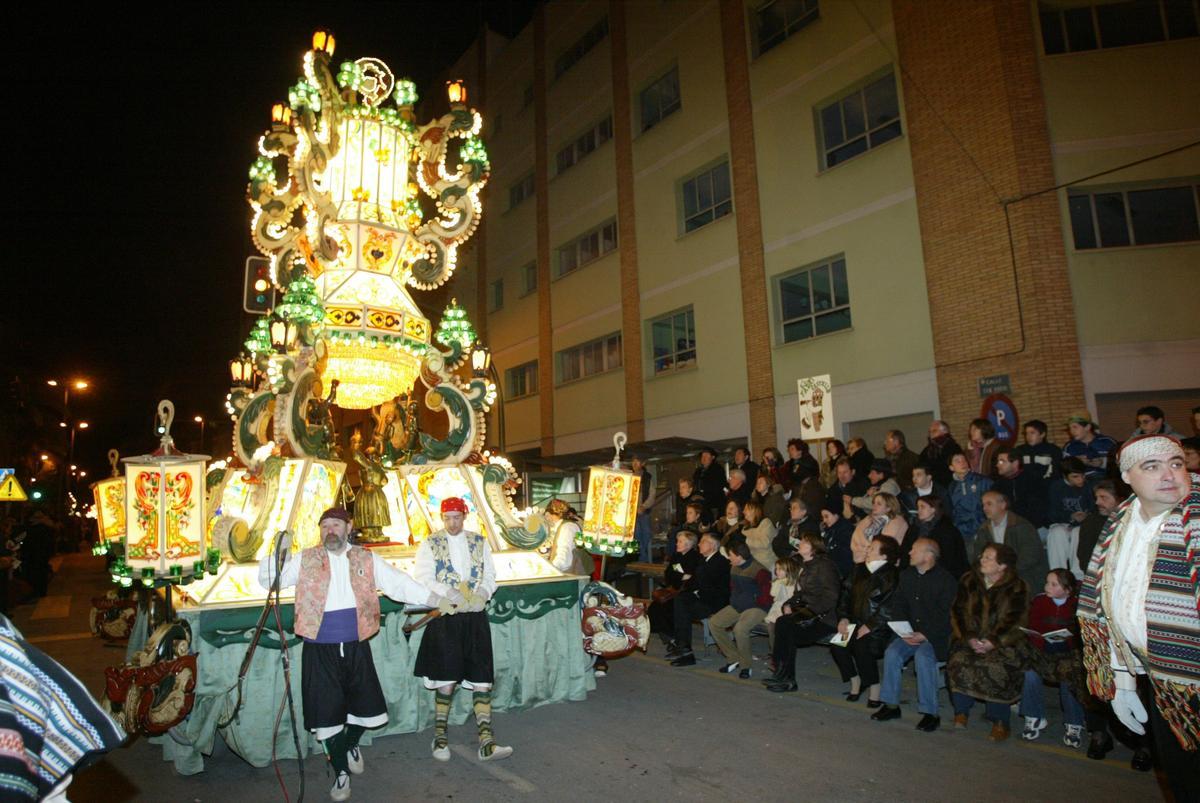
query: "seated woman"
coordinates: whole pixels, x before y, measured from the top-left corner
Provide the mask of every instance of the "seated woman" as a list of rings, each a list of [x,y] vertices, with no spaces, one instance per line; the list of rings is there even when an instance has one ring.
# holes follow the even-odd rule
[[[798,554],[802,562],[795,594],[782,608],[782,614],[776,621],[773,654],[777,668],[775,674],[764,681],[771,692],[792,692],[798,689],[795,677],[795,652],[798,647],[813,645],[836,631],[836,608],[840,583],[837,568],[826,551],[824,543],[820,536],[805,532],[798,547]]]
[[[1031,663],[1032,655],[1021,626],[1025,620],[1028,603],[1028,589],[1016,573],[1017,553],[1007,544],[990,544],[981,553],[978,565],[963,575],[951,612],[952,642],[946,671],[955,713],[955,729],[966,729],[970,710],[976,697],[986,702],[986,716],[993,724],[989,738],[994,741],[1006,740],[1009,735],[1010,706],[1021,696],[1025,670]]]
[[[715,522],[713,528],[721,538],[723,547],[727,539],[739,533],[745,524],[740,503],[734,500],[729,500],[725,506],[725,516]]]
[[[1080,701],[1087,698],[1083,664],[1078,636],[1079,626],[1076,616],[1077,582],[1071,572],[1061,567],[1048,572],[1043,593],[1036,596],[1030,607],[1028,629],[1041,634],[1067,629],[1072,636],[1052,641],[1028,633],[1030,643],[1035,651],[1034,667],[1026,671],[1019,713],[1024,717],[1023,739],[1035,741],[1046,727],[1043,681],[1058,683],[1060,699],[1064,715],[1065,732],[1063,744],[1076,749],[1082,744],[1085,710]]]
[[[868,549],[866,563],[857,565],[844,583],[838,606],[838,632],[844,636],[853,629],[851,641],[845,646],[831,646],[831,655],[841,674],[843,681],[850,684],[847,701],[858,701],[864,684],[868,687],[868,708],[879,708],[880,680],[878,664],[894,634],[887,624],[892,618],[892,599],[898,584],[899,545],[891,538],[881,534],[872,539]]]
[[[754,559],[764,566],[770,566],[776,557],[772,544],[777,528],[773,521],[764,515],[761,505],[753,501],[748,501],[743,510],[744,524],[739,537],[749,548]]]
[[[851,549],[855,565],[865,562],[869,543],[877,535],[890,536],[898,545],[903,541],[909,525],[903,514],[903,510],[898,498],[891,493],[881,492],[873,496],[871,513],[858,522],[851,540]]]
[[[907,567],[910,550],[917,539],[926,538],[936,541],[940,549],[939,563],[957,580],[968,570],[969,566],[964,540],[950,518],[945,515],[945,504],[941,497],[935,494],[930,494],[918,499],[916,503],[917,517],[908,530],[901,546],[901,568]]]
[[[699,535],[689,530],[683,530],[676,534],[675,545],[676,550],[664,571],[663,584],[653,592],[653,600],[647,611],[652,633],[658,634],[669,652],[674,646],[673,636],[674,630],[674,597],[683,590],[690,590],[697,567],[702,559],[696,547]]]

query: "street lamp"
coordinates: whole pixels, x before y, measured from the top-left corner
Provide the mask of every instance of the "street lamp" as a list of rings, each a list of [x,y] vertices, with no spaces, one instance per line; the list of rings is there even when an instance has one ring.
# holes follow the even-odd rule
[[[491,355],[489,349],[481,343],[477,342],[472,352],[471,357],[472,366],[474,374],[477,378],[482,378],[488,375],[489,370],[491,363]]]
[[[205,429],[206,421],[204,417],[196,414],[192,420],[200,425],[200,451],[204,452],[205,436]]]

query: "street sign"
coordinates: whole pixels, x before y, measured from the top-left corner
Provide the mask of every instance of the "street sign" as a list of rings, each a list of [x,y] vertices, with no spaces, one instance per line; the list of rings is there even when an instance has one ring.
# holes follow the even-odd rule
[[[985,399],[991,395],[996,394],[1008,394],[1012,393],[1011,383],[1009,375],[1005,374],[977,378],[980,399]]]
[[[0,468],[0,501],[15,502],[20,502],[27,501],[26,493],[17,480],[15,476],[15,471],[11,468]]]
[[[988,396],[984,401],[980,416],[990,421],[996,432],[995,436],[996,440],[1015,444],[1019,430],[1019,420],[1017,410],[1013,401],[1003,394],[995,393]]]

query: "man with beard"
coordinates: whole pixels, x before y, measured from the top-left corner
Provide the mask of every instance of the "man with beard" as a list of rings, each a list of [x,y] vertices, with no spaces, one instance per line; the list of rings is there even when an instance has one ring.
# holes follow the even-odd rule
[[[398,602],[436,606],[441,600],[408,575],[392,567],[373,552],[347,543],[353,520],[344,508],[329,508],[319,518],[322,544],[302,550],[298,560],[291,555],[291,534],[284,535],[279,547],[283,562],[279,580],[280,588],[295,586],[295,633],[303,638],[301,679],[305,728],[312,731],[324,747],[336,775],[330,798],[338,802],[350,798],[350,774],[361,774],[365,768],[358,742],[365,729],[382,727],[388,720],[386,703],[373,662],[369,639],[380,630],[381,615],[377,588]],[[277,555],[263,557],[257,578],[264,589],[273,587]]]
[[[1181,445],[1174,437],[1151,435],[1130,439],[1117,454],[1122,478],[1134,492],[1108,519],[1091,559],[1081,592],[1078,614],[1083,638],[1089,690],[1101,699],[1111,701],[1113,713],[1133,732],[1142,734],[1148,718],[1156,755],[1178,800],[1200,800],[1200,609],[1200,549],[1200,480],[1186,472]]]
[[[949,465],[950,456],[963,451],[952,437],[948,426],[944,420],[934,420],[929,427],[928,443],[920,456],[921,461],[932,468],[935,483],[945,487],[950,487],[952,475]]]
[[[482,761],[501,760],[513,754],[513,748],[496,744],[491,725],[491,693],[494,682],[492,643],[486,605],[497,589],[496,572],[490,548],[484,535],[463,529],[468,508],[463,498],[452,497],[442,500],[440,510],[444,528],[426,538],[418,549],[413,572],[417,580],[447,600],[442,613],[425,627],[414,670],[426,688],[435,691],[435,735],[432,747],[433,757],[440,762],[450,760],[447,730],[449,713],[455,689],[459,684],[471,691],[479,741],[478,758]]]

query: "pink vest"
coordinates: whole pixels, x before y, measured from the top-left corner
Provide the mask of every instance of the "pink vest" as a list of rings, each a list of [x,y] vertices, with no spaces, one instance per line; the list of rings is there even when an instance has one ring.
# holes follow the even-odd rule
[[[299,636],[315,640],[320,629],[328,595],[331,569],[327,550],[322,546],[315,546],[302,551],[300,558],[300,570],[295,593],[295,612],[294,633]],[[360,641],[370,638],[380,629],[381,616],[379,598],[376,590],[372,554],[367,550],[358,546],[350,548],[348,555],[351,586],[356,602],[358,637]]]

